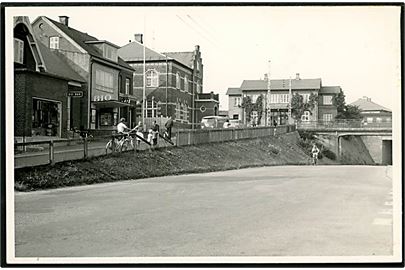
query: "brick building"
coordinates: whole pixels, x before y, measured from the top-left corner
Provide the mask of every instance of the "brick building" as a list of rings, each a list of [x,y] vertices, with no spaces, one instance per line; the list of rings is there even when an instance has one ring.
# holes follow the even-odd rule
[[[75,125],[80,125],[82,120],[80,113],[83,107],[83,100],[78,100],[68,96],[74,93],[78,95],[86,92],[86,87],[85,80],[67,64],[64,60],[37,41],[28,18],[29,17],[14,17],[14,117],[15,133],[15,137],[46,136],[66,137],[71,127]]]
[[[361,111],[361,115],[363,116],[363,121],[365,125],[380,125],[383,123],[387,125],[391,125],[392,123],[392,112],[391,110],[371,101],[371,98],[364,96],[365,97],[361,98],[354,102],[349,105],[358,106]]]
[[[322,86],[321,79],[301,79],[298,73],[295,79],[291,79],[291,95],[297,93],[303,96],[303,102],[308,102],[311,93],[318,95],[318,101],[314,109],[310,111],[305,111],[300,120],[305,121],[332,121],[335,117],[337,113],[337,109],[332,103],[332,98],[340,92],[341,88],[338,86]],[[263,101],[264,111],[266,106],[268,86],[267,79],[263,80],[244,80],[240,88],[228,88],[227,94],[229,99],[229,117],[233,119],[241,119],[245,125],[253,123],[246,123],[246,116],[241,106],[243,97],[249,96],[254,104],[261,94],[264,99]],[[289,92],[290,86],[290,79],[276,79],[270,81],[271,88],[270,107],[271,112],[270,121],[275,121],[279,124],[288,124],[288,108],[290,100]],[[258,122],[257,116],[257,112],[253,111],[251,117],[252,121]],[[263,113],[260,124],[265,125],[266,114]]]
[[[143,100],[144,78],[145,71],[145,118],[150,119],[154,119],[158,117],[169,117],[175,115],[176,127],[189,128],[194,124],[199,122],[196,116],[194,103],[197,98],[197,95],[202,93],[203,89],[203,67],[201,54],[199,46],[195,46],[195,50],[191,52],[179,52],[159,53],[145,46],[145,68],[144,65],[144,51],[143,38],[142,34],[136,34],[134,41],[118,49],[118,55],[135,69],[133,89],[136,96],[139,100]]]
[[[86,104],[80,115],[86,120],[81,123],[82,128],[109,131],[115,128],[119,118],[123,117],[127,118],[128,126],[134,126],[136,122],[136,97],[134,96],[132,84],[133,78],[133,68],[123,61],[117,54],[118,46],[106,40],[101,40],[72,28],[69,25],[69,17],[65,16],[60,16],[58,22],[44,16],[39,16],[32,24],[33,30],[38,41],[48,48],[55,54],[65,59],[72,69],[82,76],[87,83],[87,90],[83,99]]]
[[[197,94],[196,101],[195,99],[196,117],[196,123],[199,124],[204,116],[218,116],[219,114],[219,94],[214,94],[214,92],[209,92],[211,93],[203,93]]]

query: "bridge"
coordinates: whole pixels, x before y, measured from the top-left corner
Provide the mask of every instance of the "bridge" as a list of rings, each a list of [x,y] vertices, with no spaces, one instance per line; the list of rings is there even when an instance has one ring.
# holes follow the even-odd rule
[[[390,122],[367,124],[357,120],[343,120],[345,121],[321,122],[301,122],[297,123],[297,129],[300,131],[305,131],[313,133],[321,140],[325,143],[336,153],[338,157],[342,156],[343,149],[342,142],[342,138],[346,138],[351,136],[355,136],[361,139],[357,144],[363,144],[376,164],[392,164],[392,126]]]

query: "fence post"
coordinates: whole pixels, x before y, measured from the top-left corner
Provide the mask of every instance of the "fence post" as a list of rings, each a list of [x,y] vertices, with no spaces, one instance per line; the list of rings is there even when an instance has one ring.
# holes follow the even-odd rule
[[[84,137],[84,144],[83,142],[84,150],[84,157],[82,158],[87,159],[88,155],[88,144],[87,137]]]
[[[54,143],[52,139],[49,143],[49,159],[50,165],[54,165],[55,164],[54,155]]]

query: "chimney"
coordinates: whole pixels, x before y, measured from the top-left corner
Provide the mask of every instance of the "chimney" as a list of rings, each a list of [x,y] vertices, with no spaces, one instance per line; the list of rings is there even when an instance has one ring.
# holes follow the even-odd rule
[[[213,99],[214,99],[214,92],[212,90],[210,93],[210,98]]]
[[[143,34],[137,33],[139,34],[135,34],[134,36],[135,38],[135,42],[136,41],[140,43],[143,44]]]
[[[296,74],[296,80],[300,80],[300,76],[299,75],[301,74],[297,73]]]
[[[368,96],[363,96],[363,98],[364,100],[371,101],[371,98],[367,97]]]
[[[65,25],[68,26],[69,21],[69,17],[67,16],[59,16],[59,21],[60,23]]]

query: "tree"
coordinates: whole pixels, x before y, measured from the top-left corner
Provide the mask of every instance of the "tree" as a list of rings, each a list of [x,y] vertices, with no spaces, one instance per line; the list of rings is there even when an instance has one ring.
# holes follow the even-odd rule
[[[361,111],[358,106],[352,105],[345,105],[343,111],[338,112],[335,118],[336,119],[354,119],[358,120],[363,118],[362,114],[361,116]]]
[[[344,112],[346,108],[345,107],[346,105],[345,100],[345,96],[343,91],[341,89],[340,91],[337,95],[332,98],[332,103],[335,107],[336,106],[338,114]]]
[[[308,99],[308,102],[304,102],[303,97],[303,96],[297,93],[295,93],[292,98],[291,101],[292,114],[293,118],[298,119],[303,115],[304,111],[310,111],[312,115],[312,110],[315,108],[319,98],[317,94],[313,93],[311,93]]]
[[[258,120],[257,125],[260,125],[262,116],[263,114],[263,96],[264,95],[260,94],[256,101],[253,105],[253,111],[257,111],[258,116]]]
[[[253,104],[250,96],[245,96],[244,98],[243,96],[241,107],[244,109],[246,117],[246,121],[249,122],[250,122],[251,114],[253,110]]]

